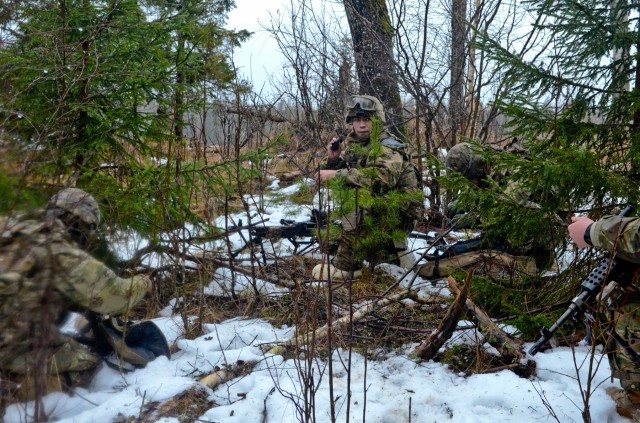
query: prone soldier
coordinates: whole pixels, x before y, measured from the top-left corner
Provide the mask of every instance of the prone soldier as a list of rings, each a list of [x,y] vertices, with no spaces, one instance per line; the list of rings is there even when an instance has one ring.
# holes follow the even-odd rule
[[[99,363],[99,359],[88,347],[61,333],[59,326],[70,311],[88,311],[102,315],[116,316],[126,314],[130,308],[139,302],[151,288],[151,281],[145,276],[119,277],[109,268],[85,251],[91,247],[101,216],[98,204],[91,195],[80,189],[65,188],[52,197],[36,219],[0,218],[0,373],[3,402],[40,398],[51,391],[71,388],[85,381]]]

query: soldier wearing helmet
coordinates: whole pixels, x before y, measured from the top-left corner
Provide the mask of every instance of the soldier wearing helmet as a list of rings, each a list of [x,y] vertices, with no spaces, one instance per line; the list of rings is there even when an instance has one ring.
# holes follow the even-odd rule
[[[352,124],[354,119],[360,117],[370,118],[374,116],[378,118],[383,124],[385,121],[385,116],[384,109],[380,101],[376,97],[364,95],[360,95],[358,96],[352,96],[347,99],[345,110],[345,119],[347,124]]]
[[[81,246],[86,249],[90,244],[101,219],[100,209],[97,202],[91,195],[80,189],[74,188],[65,188],[50,198],[46,208],[46,215],[49,219],[53,218],[61,220],[68,229],[70,236]]]
[[[482,155],[473,152],[469,143],[460,143],[451,148],[447,154],[445,161],[447,167],[461,174],[478,186],[484,181],[487,176],[487,161]]]
[[[522,274],[534,274],[552,265],[555,247],[562,238],[560,234],[563,227],[562,220],[555,214],[548,214],[548,226],[538,230],[534,237],[524,237],[520,234],[511,233],[500,225],[487,224],[478,213],[461,208],[456,200],[447,205],[452,226],[458,229],[473,227],[481,229],[482,235],[476,238],[462,241],[452,245],[419,269],[420,275],[427,278],[443,277],[457,270],[478,267],[494,270],[497,275],[507,269],[513,269]],[[499,172],[491,168],[484,154],[480,150],[480,146],[475,147],[468,143],[460,143],[451,148],[447,154],[445,161],[447,168],[462,175],[479,188],[485,189],[491,186],[498,187],[500,197],[505,201],[535,210],[541,209],[534,195],[514,182],[510,181],[506,172]],[[521,155],[528,154],[515,140],[508,149],[492,151],[496,153],[503,151]],[[488,184],[488,179],[492,180],[495,184]]]
[[[344,140],[332,139],[327,148],[327,160],[319,173],[319,182],[323,183],[330,179],[341,178],[347,187],[355,188],[364,187],[370,189],[375,196],[384,196],[393,192],[422,194],[419,174],[412,162],[406,145],[383,132],[380,137],[381,147],[379,153],[371,154],[373,118],[384,124],[385,115],[383,105],[376,97],[365,95],[355,95],[348,98],[345,105],[345,120],[350,126],[350,131]],[[362,265],[355,257],[354,250],[356,249],[358,237],[366,237],[367,233],[363,221],[366,216],[376,219],[369,211],[363,210],[357,214],[353,212],[342,217],[343,232],[340,237],[338,251],[330,264],[319,264],[313,270],[313,277],[322,280],[332,279],[339,280],[357,276]],[[423,200],[416,200],[408,206],[396,229],[408,234],[413,228],[423,209]],[[394,241],[394,245],[383,245],[380,249],[390,252],[389,256],[396,256],[395,261],[408,268],[414,264],[415,260],[412,252],[406,249],[406,241]]]
[[[62,333],[59,328],[69,311],[84,312],[115,316],[123,314],[142,299],[152,286],[150,281],[146,276],[118,277],[114,271],[86,252],[101,217],[98,203],[91,195],[80,189],[68,188],[60,191],[49,200],[39,220],[15,218],[0,218],[0,373],[3,401],[36,399],[50,391],[72,387],[97,366],[99,359],[90,349]]]

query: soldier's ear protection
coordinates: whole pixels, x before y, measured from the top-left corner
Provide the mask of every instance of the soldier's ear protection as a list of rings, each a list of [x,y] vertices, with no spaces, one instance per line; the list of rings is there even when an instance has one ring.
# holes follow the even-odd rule
[[[78,216],[69,212],[65,211],[57,217],[68,227],[70,231],[75,231],[85,233],[97,230],[97,226],[94,222],[88,223]]]
[[[88,247],[91,242],[94,233],[97,227],[96,223],[88,223],[76,215],[65,211],[63,214],[58,217],[65,225],[70,236],[75,242],[84,248]]]

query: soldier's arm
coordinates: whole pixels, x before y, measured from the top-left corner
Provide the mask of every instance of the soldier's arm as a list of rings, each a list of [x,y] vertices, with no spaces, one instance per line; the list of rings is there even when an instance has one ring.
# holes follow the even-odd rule
[[[589,229],[589,235],[591,244],[596,247],[612,252],[615,248],[616,253],[625,260],[640,264],[640,217],[627,218],[616,216],[607,216],[592,224]]]
[[[320,166],[322,170],[335,170],[342,169],[346,168],[346,164],[344,160],[340,157],[336,158],[338,159],[331,159],[327,158]]]
[[[100,314],[118,315],[125,312],[140,301],[151,288],[151,282],[146,276],[136,276],[124,278],[119,277],[108,267],[85,252],[81,250],[65,244],[56,253],[56,264],[60,267],[59,271],[62,272],[62,281],[58,288],[61,294],[75,304]]]
[[[395,187],[402,172],[403,158],[401,154],[388,147],[383,146],[381,155],[375,159],[369,167],[362,169],[354,169],[356,168],[338,170],[336,177],[344,178],[347,184],[360,187],[379,188],[385,191]]]

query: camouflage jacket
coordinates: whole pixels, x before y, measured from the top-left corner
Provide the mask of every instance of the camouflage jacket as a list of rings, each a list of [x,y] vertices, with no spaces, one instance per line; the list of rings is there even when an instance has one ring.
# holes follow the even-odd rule
[[[20,220],[0,218],[0,369],[15,357],[38,348],[54,347],[63,343],[63,337],[59,334],[57,326],[69,310],[90,310],[99,314],[120,315],[141,300],[147,292],[150,282],[147,277],[120,278],[113,271],[85,252],[67,238],[66,229],[60,221],[42,222],[34,220]]]
[[[339,158],[335,161],[328,161],[323,165],[323,169],[337,170],[336,176],[344,179],[348,185],[355,187],[369,187],[374,195],[383,195],[391,191],[410,192],[420,190],[420,175],[405,150],[405,145],[392,138],[386,133],[381,133],[381,151],[377,154],[371,154],[371,144],[368,139],[364,142],[357,140],[352,131],[343,142],[343,150]]]
[[[606,216],[591,225],[590,232],[591,240],[594,246],[611,252],[615,249],[616,257],[632,263],[640,263],[640,217],[632,217]]]

